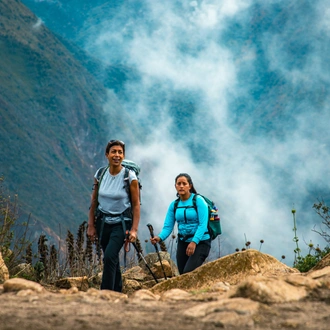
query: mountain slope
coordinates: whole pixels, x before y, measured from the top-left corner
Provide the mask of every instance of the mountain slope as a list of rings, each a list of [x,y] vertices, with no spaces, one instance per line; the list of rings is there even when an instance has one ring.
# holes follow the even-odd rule
[[[104,159],[104,148],[106,141],[115,135],[108,133],[116,130],[116,136],[121,135],[132,140],[134,127],[114,96],[109,95],[106,91],[73,56],[55,36],[23,5],[19,1],[3,0],[0,4],[0,136],[1,147],[0,154],[1,164],[0,175],[5,176],[5,181],[11,193],[17,193],[23,214],[32,213],[32,218],[44,226],[48,226],[57,232],[60,227],[76,230],[78,224],[87,219],[87,215],[93,174],[95,169]],[[101,108],[107,102],[112,120],[108,122],[109,116]]]

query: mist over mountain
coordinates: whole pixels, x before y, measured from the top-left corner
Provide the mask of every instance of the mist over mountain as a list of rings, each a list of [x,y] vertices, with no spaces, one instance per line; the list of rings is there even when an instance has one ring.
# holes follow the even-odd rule
[[[179,172],[191,173],[197,190],[218,202],[223,224],[222,255],[243,247],[246,239],[252,242],[253,248],[258,248],[260,239],[265,241],[262,250],[278,257],[286,255],[286,262],[291,265],[294,251],[291,208],[297,209],[297,227],[302,249],[307,249],[304,243],[310,240],[324,247],[324,241],[310,230],[321,221],[312,209],[313,203],[320,199],[329,200],[329,110],[329,65],[330,14],[327,0],[308,1],[276,0],[180,1],[170,0],[165,2],[129,0],[125,1],[46,1],[24,0],[49,29],[83,49],[99,66],[93,71],[88,63],[84,64],[102,85],[112,92],[138,128],[135,133],[144,137],[136,139],[131,147],[129,156],[142,166],[144,216],[141,220],[141,235],[145,234],[144,224],[152,222],[156,231],[161,229],[167,206],[175,198],[174,179]],[[110,113],[111,106],[103,109]]]

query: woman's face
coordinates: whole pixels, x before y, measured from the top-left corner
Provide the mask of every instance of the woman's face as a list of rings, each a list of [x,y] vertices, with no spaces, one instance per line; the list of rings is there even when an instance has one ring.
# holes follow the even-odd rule
[[[189,196],[190,194],[191,184],[190,184],[185,176],[182,176],[178,178],[175,184],[175,187],[180,197],[183,196]]]
[[[115,145],[111,147],[108,154],[106,154],[106,156],[108,160],[110,165],[115,166],[119,166],[124,158],[124,154],[123,149],[121,146]]]

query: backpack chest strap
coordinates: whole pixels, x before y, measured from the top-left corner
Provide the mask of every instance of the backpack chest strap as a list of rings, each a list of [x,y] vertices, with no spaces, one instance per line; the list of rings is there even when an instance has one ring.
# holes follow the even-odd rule
[[[185,223],[187,223],[186,210],[189,208],[194,208],[196,211],[197,213],[197,209],[195,205],[182,206],[178,206],[178,204],[180,200],[179,197],[176,201],[175,199],[174,206],[174,217],[176,220],[176,210],[179,208],[183,208],[184,210],[184,219]]]

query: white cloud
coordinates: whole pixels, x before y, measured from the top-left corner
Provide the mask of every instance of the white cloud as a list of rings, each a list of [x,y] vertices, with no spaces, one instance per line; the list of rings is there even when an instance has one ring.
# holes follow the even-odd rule
[[[131,15],[124,22],[122,11],[113,20],[104,22],[94,43],[88,43],[88,49],[94,49],[100,58],[106,59],[107,63],[121,63],[134,68],[141,76],[140,80],[126,82],[126,94],[130,97],[122,105],[129,110],[136,121],[144,121],[144,130],[149,142],[142,145],[136,144],[129,157],[141,164],[143,181],[142,206],[145,218],[141,220],[142,232],[147,222],[153,223],[155,230],[160,230],[169,204],[175,197],[174,178],[179,172],[188,172],[192,177],[198,191],[214,199],[218,204],[223,221],[223,253],[231,253],[235,247],[242,248],[245,242],[245,235],[252,243],[252,248],[258,249],[260,240],[265,240],[262,250],[278,258],[286,254],[286,262],[292,266],[294,244],[293,223],[291,211],[293,204],[297,210],[297,224],[301,247],[310,239],[323,244],[319,237],[311,232],[312,224],[318,221],[313,212],[301,212],[307,202],[311,204],[316,200],[306,200],[312,186],[325,189],[330,178],[329,167],[329,136],[326,129],[330,118],[326,100],[315,104],[298,91],[301,85],[313,95],[319,93],[308,85],[311,80],[315,86],[321,80],[327,82],[326,71],[322,70],[327,55],[321,53],[323,42],[317,42],[308,49],[308,54],[302,53],[298,64],[288,51],[292,30],[299,32],[308,22],[295,20],[294,8],[281,29],[269,22],[269,28],[257,41],[253,41],[255,30],[251,30],[248,36],[237,35],[234,46],[224,42],[229,24],[235,22],[249,29],[259,19],[261,25],[268,17],[256,17],[251,11],[252,5],[260,4],[266,7],[264,13],[271,13],[270,5],[276,3],[285,9],[285,2],[229,1],[183,1],[179,9],[173,1],[160,2],[148,1],[149,6],[143,8],[143,17]],[[269,108],[274,100],[259,101],[251,92],[253,83],[258,83],[241,77],[242,72],[261,79],[256,72],[260,64],[258,50],[263,52],[269,69],[287,82],[293,92],[289,94],[278,86],[268,86],[266,78],[264,87],[282,92],[270,96],[279,102],[284,99],[279,109],[275,107],[266,120],[276,122],[278,116],[288,113],[296,116],[281,120],[281,134],[259,136],[253,132],[247,137],[241,133],[251,123],[264,122],[253,111],[253,106]],[[175,126],[167,99],[174,93],[181,95],[184,91],[195,96],[194,120],[190,124],[194,124],[194,133],[188,137]],[[252,104],[251,116],[237,111],[237,117],[244,116],[249,123],[243,122],[240,130],[230,121],[234,116],[231,103],[243,95],[247,101],[246,108]],[[187,146],[190,142],[202,144],[193,156]],[[318,31],[312,29],[301,44],[310,42]],[[325,10],[321,20],[323,28],[327,26],[328,14]],[[209,159],[205,154],[202,141],[209,151]],[[154,125],[145,127],[150,121]],[[156,123],[151,117],[159,118]]]

